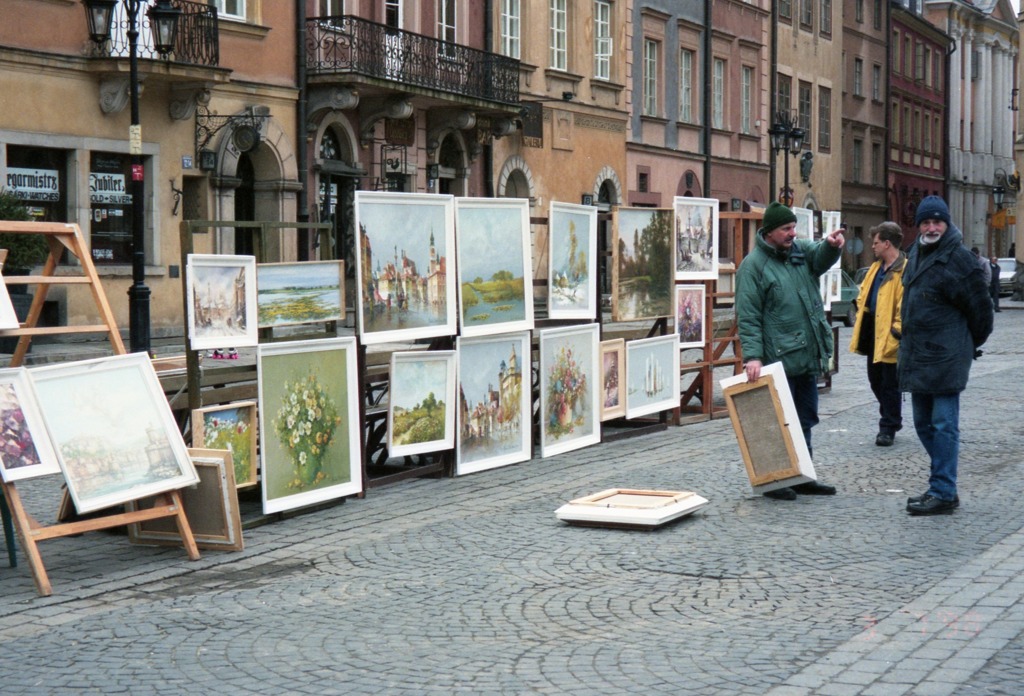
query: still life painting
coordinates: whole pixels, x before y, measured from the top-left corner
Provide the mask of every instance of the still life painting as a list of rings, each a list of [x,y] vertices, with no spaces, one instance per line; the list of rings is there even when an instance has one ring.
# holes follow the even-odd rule
[[[684,281],[717,279],[718,273],[719,217],[719,201],[714,199],[674,197],[675,223],[675,279]]]
[[[625,365],[625,339],[611,339],[601,342],[600,346],[601,354],[601,382],[602,386],[601,401],[601,420],[604,421],[625,415],[625,399],[621,386],[623,382],[623,372]]]
[[[676,324],[680,348],[702,348],[705,342],[706,330],[704,318],[705,310],[706,287],[702,285],[677,285],[675,289]]]
[[[0,369],[0,475],[4,481],[13,481],[61,472],[58,461],[49,439],[42,417],[38,410],[35,394],[26,367]]]
[[[239,488],[257,484],[257,404],[253,401],[245,401],[196,409],[192,413],[192,438],[194,447],[231,451],[234,473],[233,478]]]
[[[454,448],[455,351],[409,351],[392,353],[389,379],[388,454],[396,457]]]
[[[614,215],[612,303],[612,321],[627,321],[651,319],[671,316],[673,303],[672,289],[674,280],[673,261],[672,210],[648,208],[618,208]]]
[[[596,207],[555,202],[551,204],[549,222],[548,312],[550,318],[563,319],[595,319],[597,309],[596,287],[597,211]]]
[[[598,383],[600,373],[599,358],[599,327],[595,324],[540,330],[540,404],[541,456],[546,457],[599,443],[601,434],[599,425],[601,388]]]
[[[260,328],[316,322],[341,321],[345,320],[343,261],[310,261],[302,262],[257,264],[257,290],[258,324]]]

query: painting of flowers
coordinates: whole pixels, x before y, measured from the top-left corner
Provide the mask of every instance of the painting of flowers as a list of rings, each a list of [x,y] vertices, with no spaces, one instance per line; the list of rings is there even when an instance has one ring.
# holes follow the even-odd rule
[[[602,386],[601,401],[601,422],[625,415],[625,400],[623,392],[620,387],[623,380],[623,371],[625,363],[625,339],[613,339],[600,342],[601,356],[601,382]]]
[[[191,485],[199,480],[148,355],[140,352],[96,359],[40,366],[29,371],[44,421],[75,507],[80,514],[90,512]]]
[[[56,455],[49,440],[42,417],[38,410],[34,391],[25,368],[9,368],[0,370],[0,474],[4,481],[14,481],[44,475],[60,473],[60,469]]]
[[[528,460],[531,456],[531,339],[528,331],[493,336],[457,339],[458,399],[458,435],[456,439],[456,474],[462,475]]]
[[[541,456],[546,457],[592,445],[600,441],[599,417],[600,413],[599,358],[599,330],[596,324],[581,325],[540,331],[540,394]]]
[[[597,211],[596,207],[554,202],[550,205],[549,224],[548,312],[551,319],[595,319],[597,310],[596,281],[597,225]]]
[[[661,336],[631,341],[626,344],[627,385],[626,390],[627,418],[634,418],[678,407],[680,399],[680,378],[678,337],[674,334],[667,336]]]
[[[388,448],[389,456],[404,456],[454,448],[455,351],[410,351],[392,353],[391,368],[389,377]]]
[[[258,350],[259,426],[261,448],[263,512],[270,513],[299,507],[361,492],[362,478],[355,337],[343,337],[260,345]]]
[[[718,273],[719,217],[719,201],[714,199],[675,197],[673,205],[675,213],[675,279],[684,281],[717,279]]]
[[[658,318],[672,316],[673,248],[672,211],[667,209],[639,208],[620,208],[615,211],[613,244],[614,256],[612,286],[612,321],[626,321]]]
[[[257,264],[257,289],[258,323],[259,328],[299,324],[312,322],[345,321],[343,261],[309,261],[305,262]]]
[[[212,406],[194,410],[192,414],[192,437],[194,447],[221,450],[231,451],[234,473],[233,479],[239,488],[255,485],[257,481],[256,447],[257,441],[257,406],[255,401],[247,401],[218,406]]]
[[[257,345],[258,340],[255,257],[211,254],[188,254],[186,271],[187,312],[190,346],[194,350]]]
[[[529,202],[525,199],[501,199],[457,198],[455,202],[456,232],[458,259],[461,334],[466,337],[533,329],[533,290],[530,257]]]
[[[449,267],[454,252],[454,198],[448,195],[415,194],[357,191],[355,195],[355,218],[358,242],[356,246],[358,301],[358,328],[364,344],[454,335],[456,331],[456,294],[454,269]]]
[[[705,340],[705,308],[706,288],[702,285],[679,285],[675,287],[676,327],[680,348],[698,348],[703,347]]]

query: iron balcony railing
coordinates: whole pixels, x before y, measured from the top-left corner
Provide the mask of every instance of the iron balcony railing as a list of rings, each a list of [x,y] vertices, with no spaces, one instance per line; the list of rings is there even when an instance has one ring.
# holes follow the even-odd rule
[[[167,58],[176,63],[213,67],[219,66],[219,40],[217,8],[208,4],[183,0],[171,0],[171,4],[181,10],[183,14],[179,17],[177,37],[174,50]],[[130,53],[127,34],[129,23],[126,3],[118,3],[115,7],[110,40],[100,51],[102,55],[119,58],[128,58]],[[147,14],[149,7],[153,4],[152,0],[140,0],[137,16],[137,57],[147,59],[162,59],[154,48],[150,22]]]
[[[505,104],[517,104],[519,100],[519,60],[397,29],[349,15],[311,18],[307,20],[306,43],[307,69],[310,75],[351,74],[394,81],[400,83]]]

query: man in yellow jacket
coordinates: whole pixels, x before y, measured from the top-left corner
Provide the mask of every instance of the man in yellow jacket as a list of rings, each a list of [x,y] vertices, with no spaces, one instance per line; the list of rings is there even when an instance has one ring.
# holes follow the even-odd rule
[[[874,443],[879,446],[892,446],[896,432],[902,428],[901,400],[896,363],[901,331],[901,308],[903,293],[902,275],[907,257],[901,250],[902,232],[898,223],[887,221],[871,229],[872,247],[876,260],[870,267],[860,286],[857,302],[857,313],[850,346],[850,351],[867,356],[867,373],[870,386],[879,404],[879,430]]]

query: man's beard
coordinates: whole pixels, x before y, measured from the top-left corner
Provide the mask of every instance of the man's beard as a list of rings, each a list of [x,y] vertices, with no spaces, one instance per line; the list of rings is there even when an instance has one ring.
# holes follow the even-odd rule
[[[929,232],[927,233],[922,233],[920,238],[922,244],[927,245],[933,244],[939,241],[942,235],[941,233]]]

